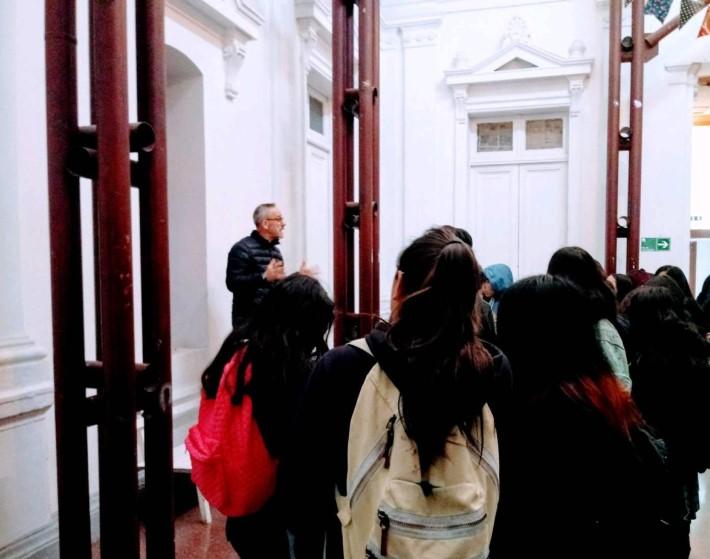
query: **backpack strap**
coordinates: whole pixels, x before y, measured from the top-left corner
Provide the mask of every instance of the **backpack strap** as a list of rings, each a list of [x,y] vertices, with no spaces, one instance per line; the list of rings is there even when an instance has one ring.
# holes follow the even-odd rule
[[[350,341],[347,345],[357,348],[371,356],[374,357],[374,356],[365,337],[363,337],[358,339]]]

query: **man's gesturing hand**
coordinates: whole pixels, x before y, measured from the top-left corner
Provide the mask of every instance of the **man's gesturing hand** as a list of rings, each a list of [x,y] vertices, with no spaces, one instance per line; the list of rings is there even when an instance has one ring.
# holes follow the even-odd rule
[[[285,273],[283,261],[276,259],[271,259],[263,275],[264,279],[270,282],[276,281],[285,278]]]

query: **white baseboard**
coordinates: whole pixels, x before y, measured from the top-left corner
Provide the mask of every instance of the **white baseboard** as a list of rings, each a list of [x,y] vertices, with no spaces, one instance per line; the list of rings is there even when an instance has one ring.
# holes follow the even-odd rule
[[[4,559],[54,559],[59,557],[59,535],[56,514],[49,523],[37,530],[19,539],[0,550],[0,556]]]

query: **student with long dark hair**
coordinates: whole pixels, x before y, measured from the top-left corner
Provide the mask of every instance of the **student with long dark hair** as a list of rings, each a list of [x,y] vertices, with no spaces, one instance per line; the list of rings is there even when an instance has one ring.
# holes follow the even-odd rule
[[[299,473],[301,496],[294,500],[297,557],[309,559],[322,556],[323,542],[327,535],[327,557],[343,557],[342,536],[337,523],[335,493],[346,499],[353,498],[351,482],[355,473],[348,466],[351,421],[366,378],[377,364],[399,393],[395,424],[402,424],[404,434],[392,438],[411,441],[416,457],[416,468],[421,474],[420,499],[436,491],[437,480],[427,476],[449,457],[449,440],[456,434],[464,434],[465,445],[478,450],[465,460],[478,469],[487,464],[489,483],[497,483],[497,465],[490,457],[497,455],[496,437],[486,403],[490,399],[494,379],[507,374],[507,360],[496,347],[483,345],[476,335],[474,311],[481,274],[471,249],[447,227],[428,230],[401,253],[393,286],[391,325],[381,325],[365,338],[366,348],[347,345],[330,351],[319,362],[310,382],[304,403],[299,443],[303,460]],[[490,531],[498,495],[480,488],[483,504],[489,515],[480,529]],[[339,515],[344,526],[350,521],[342,507]],[[365,557],[365,545],[353,553],[358,557]],[[373,524],[378,521],[374,515],[364,521]],[[490,538],[490,532],[481,532],[484,538]]]
[[[704,319],[706,324],[710,325],[710,275],[708,275],[703,282],[701,290],[697,297],[696,301],[703,313]],[[710,332],[706,332],[706,338],[710,339]]]
[[[684,297],[683,303],[692,320],[704,335],[710,333],[710,323],[700,304],[694,299],[689,283],[685,274],[679,267],[671,265],[665,265],[658,268],[655,273],[654,277],[661,277],[666,276],[672,279],[677,285]]]
[[[617,304],[611,287],[606,283],[602,268],[587,251],[579,247],[564,247],[555,252],[549,262],[547,273],[568,279],[580,287],[590,303],[590,307],[595,318],[595,331],[598,342],[606,359],[614,373],[623,382],[625,386],[630,387],[631,382],[628,367],[628,361],[624,343],[619,331],[619,323],[617,319]]]
[[[653,278],[646,285],[631,292],[624,301],[622,310],[629,319],[632,354],[631,371],[633,382],[632,395],[647,422],[654,427],[667,443],[671,470],[684,489],[682,538],[688,553],[690,523],[699,507],[698,494],[698,474],[710,466],[710,413],[708,403],[710,396],[710,346],[693,321],[684,304],[686,299],[674,280],[661,275]]]
[[[292,427],[301,395],[315,359],[327,349],[325,339],[333,319],[333,303],[317,280],[305,275],[293,274],[278,283],[267,293],[250,318],[228,336],[214,359],[202,375],[202,385],[207,398],[215,398],[225,366],[241,351],[240,373],[244,372],[244,365],[251,365],[251,375],[248,380],[243,374],[238,374],[232,403],[239,404],[244,393],[250,395],[254,417],[269,454],[280,462],[280,468],[288,468]],[[274,496],[260,511],[250,515],[228,518],[226,528],[227,538],[242,559],[289,558],[289,549],[280,483]],[[285,477],[283,470],[278,476]]]
[[[503,482],[492,556],[496,559],[517,559],[521,557],[576,558],[679,557],[668,552],[673,546],[665,526],[673,520],[674,493],[653,439],[646,435],[640,415],[631,399],[609,367],[597,342],[594,329],[598,316],[588,298],[575,284],[561,277],[546,275],[523,279],[508,289],[501,302],[498,320],[500,344],[510,361],[513,372],[514,409],[506,438],[501,444]]]

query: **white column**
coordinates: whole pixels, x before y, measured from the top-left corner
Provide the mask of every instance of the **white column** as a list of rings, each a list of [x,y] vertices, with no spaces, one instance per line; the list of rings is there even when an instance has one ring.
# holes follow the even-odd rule
[[[404,77],[403,81],[404,99],[404,229],[406,238],[420,235],[424,229],[438,222],[437,210],[442,204],[437,198],[440,194],[438,187],[437,164],[437,143],[436,97],[435,84],[439,76],[437,71],[438,35],[441,22],[440,18],[411,21],[400,25],[402,37]]]
[[[466,108],[468,85],[455,85],[453,89],[455,109],[455,135],[454,144],[455,148],[454,161],[454,224],[461,227],[466,225],[467,194],[469,165],[468,143],[469,129],[469,118]]]
[[[315,226],[315,221],[309,222],[307,197],[308,193],[308,133],[310,125],[309,90],[309,75],[313,65],[312,56],[318,42],[318,35],[315,27],[315,23],[311,18],[299,21],[299,28],[301,43],[300,105],[301,109],[300,128],[300,136],[301,196],[299,202],[301,206],[300,210],[301,218],[300,234],[301,260],[305,260],[308,253],[308,241],[307,228]],[[312,266],[317,264],[309,261],[308,265]],[[333,282],[328,277],[327,282]],[[323,114],[326,119],[327,115]]]
[[[406,115],[404,103],[402,38],[398,27],[382,26],[380,42],[381,69],[380,76],[380,230],[380,309],[383,317],[389,317],[391,288],[397,258],[405,243],[404,220],[404,205],[405,197],[404,174],[405,163],[404,154],[404,122]]]
[[[692,111],[700,64],[683,64],[663,67],[659,65],[648,70],[645,76],[646,88],[644,99],[645,106],[643,131],[644,135],[642,170],[641,237],[671,237],[670,252],[640,252],[640,266],[651,272],[664,264],[673,264],[688,272],[689,262],[689,249],[692,136]]]
[[[569,82],[569,88],[570,100],[568,130],[568,181],[567,204],[567,245],[583,246],[585,240],[584,227],[588,220],[585,214],[583,193],[584,187],[584,169],[585,165],[584,154],[584,135],[586,131],[581,110],[581,98],[584,88],[584,77],[570,77]]]
[[[0,104],[3,108],[3,133],[0,137],[0,167],[3,171],[0,187],[0,481],[0,556],[20,556],[27,548],[23,541],[24,536],[50,525],[50,451],[46,435],[45,413],[52,403],[52,385],[49,381],[48,361],[44,350],[25,334],[20,259],[19,187],[36,190],[38,196],[46,196],[46,184],[20,184],[20,165],[37,165],[33,158],[43,157],[43,153],[25,153],[18,149],[21,126],[37,126],[36,120],[44,117],[44,106],[33,108],[34,113],[25,106],[19,74],[28,71],[19,41],[22,34],[36,34],[38,50],[43,48],[41,24],[36,27],[24,25],[34,17],[41,23],[42,5],[33,3],[0,2]],[[38,253],[37,258],[48,258]]]

